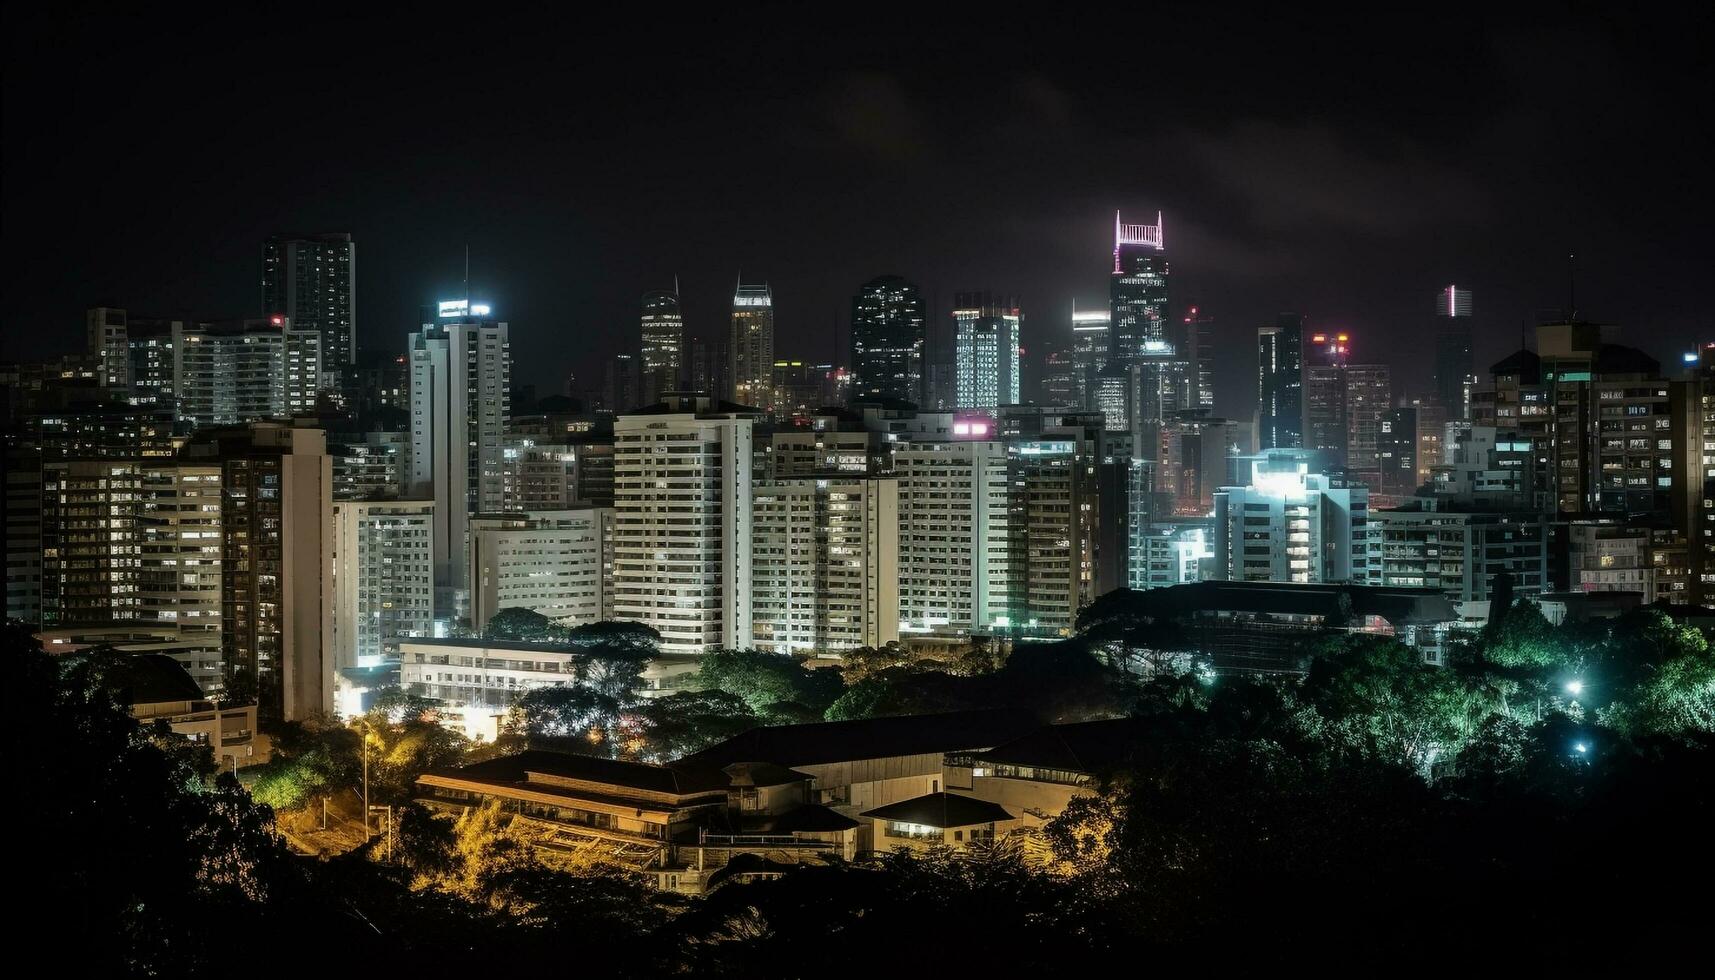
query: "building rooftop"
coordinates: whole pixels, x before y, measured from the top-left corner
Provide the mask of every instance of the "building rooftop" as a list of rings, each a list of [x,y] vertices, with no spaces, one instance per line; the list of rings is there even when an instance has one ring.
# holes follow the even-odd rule
[[[1047,726],[984,752],[974,754],[971,758],[986,762],[1066,771],[1089,775],[1105,771],[1122,762],[1147,730],[1144,721],[1126,718]]]
[[[860,816],[945,829],[984,824],[1015,819],[1012,815],[998,804],[991,802],[944,792],[934,793],[887,805],[863,812]]]
[[[579,780],[636,790],[677,795],[687,795],[726,790],[729,783],[727,775],[715,767],[704,765],[679,765],[665,766],[540,750],[529,750],[521,753],[463,766],[432,770],[427,774],[503,786],[520,786],[530,783],[529,775],[533,774]]]
[[[877,758],[985,749],[1029,732],[1041,723],[1030,713],[1013,707],[955,712],[754,728],[685,758],[681,762],[718,766],[762,759],[788,767]]]

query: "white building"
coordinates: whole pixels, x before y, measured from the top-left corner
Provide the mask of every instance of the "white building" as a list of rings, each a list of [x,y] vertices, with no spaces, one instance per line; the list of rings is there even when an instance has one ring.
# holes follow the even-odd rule
[[[834,479],[798,478],[759,483],[754,490],[752,643],[757,649],[780,653],[828,653],[865,646],[878,647],[899,638],[899,482],[892,479]]]
[[[493,739],[499,723],[517,697],[536,688],[577,685],[580,651],[563,645],[516,643],[471,639],[412,639],[400,640],[401,687],[409,693],[442,701],[442,719],[463,728],[470,735]],[[700,664],[697,656],[663,654],[651,660],[644,668],[640,695],[652,697],[693,688]]]
[[[433,567],[434,501],[340,501],[333,504],[334,532],[332,581],[335,593],[333,629],[334,670],[380,664],[389,641],[399,637],[431,635],[433,627]]]
[[[1213,568],[1216,578],[1233,581],[1368,584],[1371,546],[1368,522],[1368,490],[1364,485],[1310,472],[1311,453],[1288,450],[1272,450],[1253,461],[1251,483],[1243,487],[1223,487],[1215,493]]]
[[[472,518],[471,526],[471,623],[479,630],[499,611],[511,608],[526,608],[568,627],[613,619],[613,508],[586,507]]]
[[[963,636],[1008,624],[1013,603],[1012,552],[1007,453],[1003,442],[983,440],[910,444],[894,454],[900,497],[900,611],[902,632]]]
[[[614,617],[651,626],[661,634],[663,652],[685,654],[748,646],[752,640],[751,611],[752,476],[754,411],[699,396],[672,396],[652,408],[619,417],[615,423],[615,474]]]
[[[467,524],[472,513],[499,513],[504,506],[503,453],[510,414],[510,354],[507,323],[483,319],[488,308],[456,301],[441,303],[442,319],[409,336],[411,425],[411,496],[435,500],[435,557],[436,615],[444,618],[458,615],[463,605],[459,599],[468,587]]]
[[[1143,523],[1130,529],[1129,587],[1138,590],[1167,587],[1201,581],[1202,564],[1214,557],[1212,518],[1188,518],[1178,520]]]

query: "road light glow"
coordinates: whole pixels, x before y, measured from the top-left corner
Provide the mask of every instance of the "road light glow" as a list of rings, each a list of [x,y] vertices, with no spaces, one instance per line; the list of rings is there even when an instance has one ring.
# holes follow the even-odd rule
[[[1575,696],[1582,693],[1584,686],[1579,679],[1566,683],[1565,688],[1568,693]]]
[[[1581,742],[1574,744],[1575,751],[1581,754],[1588,754],[1588,744]]]

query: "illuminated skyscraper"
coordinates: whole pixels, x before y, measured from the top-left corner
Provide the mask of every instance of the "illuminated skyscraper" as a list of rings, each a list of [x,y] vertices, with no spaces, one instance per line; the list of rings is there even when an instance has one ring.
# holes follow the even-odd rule
[[[1280,313],[1275,325],[1260,327],[1258,333],[1259,373],[1259,395],[1257,437],[1260,450],[1303,448],[1303,317],[1294,313]]]
[[[1186,362],[1182,380],[1185,389],[1177,399],[1183,410],[1211,410],[1214,404],[1213,371],[1214,345],[1214,318],[1193,305],[1180,324],[1179,337],[1175,340],[1180,360]]]
[[[1302,448],[1323,451],[1327,459],[1344,466],[1349,436],[1345,371],[1349,358],[1349,334],[1319,332],[1311,335],[1304,351]]]
[[[642,298],[641,325],[641,367],[644,404],[652,404],[666,394],[679,389],[684,357],[684,328],[679,296],[676,289],[647,292]]]
[[[355,248],[349,233],[303,236],[274,236],[263,245],[262,314],[284,316],[299,328],[319,331],[324,370],[331,374],[356,363],[357,349],[355,310]]]
[[[1472,293],[1450,284],[1436,294],[1436,348],[1434,368],[1434,395],[1447,410],[1449,418],[1468,419],[1465,402],[1465,385],[1473,370]]]
[[[1020,403],[1020,337],[1021,313],[1016,299],[987,292],[957,293],[954,307],[957,406],[962,409],[992,409],[1004,404]]]
[[[772,374],[774,362],[774,314],[771,291],[767,285],[747,285],[739,282],[733,300],[729,350],[733,399],[741,405],[769,410],[772,394]]]
[[[1167,334],[1169,318],[1169,274],[1162,221],[1159,212],[1156,224],[1124,224],[1116,210],[1115,225],[1114,263],[1110,282],[1111,354],[1114,359],[1131,360],[1171,351],[1171,339]]]
[[[487,319],[488,308],[455,301],[441,304],[441,318],[409,336],[411,423],[411,496],[434,501],[435,616],[445,619],[455,614],[466,591],[468,527],[470,515],[500,512],[504,506],[504,447],[511,418],[509,324]]]
[[[917,286],[898,276],[881,276],[860,286],[852,301],[851,338],[851,369],[855,377],[851,396],[859,399],[890,398],[918,404],[923,401],[924,361],[927,321],[924,302]]]

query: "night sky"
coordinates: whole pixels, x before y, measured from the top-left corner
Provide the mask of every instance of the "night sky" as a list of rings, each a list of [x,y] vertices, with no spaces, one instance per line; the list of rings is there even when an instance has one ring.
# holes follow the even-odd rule
[[[568,369],[595,383],[606,355],[636,347],[638,295],[680,279],[690,334],[716,336],[738,274],[774,285],[778,356],[841,360],[851,291],[866,278],[896,272],[919,282],[944,314],[955,291],[987,287],[1021,296],[1030,362],[1067,336],[1070,304],[1105,305],[1114,208],[1139,222],[1164,211],[1177,307],[1197,303],[1218,319],[1217,410],[1247,418],[1254,404],[1254,328],[1286,308],[1354,334],[1357,358],[1394,364],[1397,389],[1426,389],[1434,292],[1452,281],[1475,291],[1480,367],[1516,347],[1523,323],[1567,303],[1567,254],[1577,253],[1577,307],[1665,362],[1715,333],[1710,291],[1715,229],[1711,4],[1638,14],[1616,5],[1486,15],[1443,3],[1384,20],[1221,14],[1108,4],[1101,19],[1064,21],[1048,7],[986,6],[958,20],[863,5],[796,6],[677,19],[662,5],[638,23],[608,23],[572,13],[429,19],[432,7],[316,22],[281,4],[264,20],[241,14],[99,17],[10,6],[4,22],[4,267],[0,359],[43,358],[82,347],[82,309],[106,303],[144,314],[257,315],[260,242],[273,231],[351,231],[358,245],[360,343],[400,350],[422,303],[459,294],[465,245],[471,249],[472,295],[511,323],[517,379],[557,392]]]

